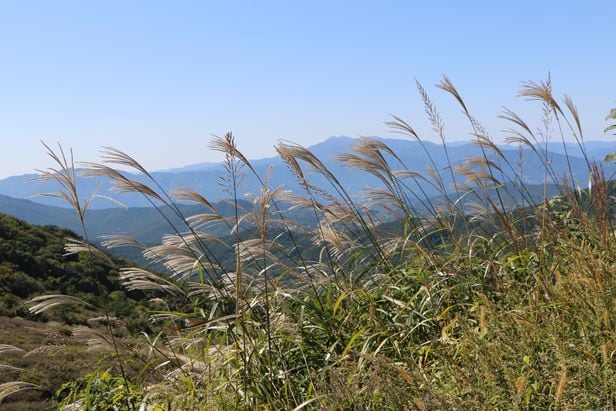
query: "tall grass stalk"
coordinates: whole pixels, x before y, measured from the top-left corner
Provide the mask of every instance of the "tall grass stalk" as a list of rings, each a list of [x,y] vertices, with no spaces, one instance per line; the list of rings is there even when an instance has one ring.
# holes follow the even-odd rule
[[[213,201],[186,187],[168,193],[134,158],[118,150],[106,148],[102,164],[89,164],[85,175],[109,177],[117,190],[142,193],[171,225],[161,207],[168,207],[183,222],[158,246],[144,247],[144,258],[164,265],[166,272],[154,273],[138,268],[126,268],[121,276],[126,287],[154,293],[162,309],[151,316],[163,325],[159,335],[142,338],[145,366],[141,405],[167,408],[240,409],[307,409],[594,408],[616,407],[614,296],[616,292],[612,184],[585,151],[581,120],[571,99],[565,96],[562,106],[552,95],[551,80],[524,83],[519,96],[541,102],[543,119],[540,132],[512,111],[505,110],[501,117],[510,127],[506,132],[507,141],[520,148],[517,165],[473,115],[451,80],[446,77],[436,86],[454,100],[472,129],[471,137],[480,154],[460,164],[453,164],[442,118],[427,90],[416,82],[425,113],[445,155],[444,166],[439,164],[414,126],[396,115],[388,123],[392,130],[413,139],[424,152],[430,166],[425,170],[412,170],[383,140],[363,138],[336,159],[341,165],[370,174],[379,181],[379,187],[366,188],[365,201],[357,200],[325,163],[306,148],[283,141],[275,148],[301,189],[290,193],[282,187],[271,187],[269,170],[262,176],[239,150],[231,133],[213,140],[210,147],[225,154],[226,176],[222,182],[234,207],[231,217],[216,209]],[[559,138],[565,151],[569,140],[576,141],[588,170],[591,186],[584,190],[573,180],[572,157],[567,150],[568,173],[561,177],[551,162],[547,142]],[[67,172],[47,174],[66,189],[59,194],[74,206],[82,221],[85,211],[76,195],[74,166],[51,155]],[[535,156],[544,168],[543,196],[533,195],[520,165],[527,156]],[[241,207],[240,192],[245,172],[261,182],[261,190],[252,195],[252,210]],[[184,216],[178,203],[188,201],[205,206],[207,213]],[[314,227],[294,222],[291,212],[306,209],[314,219]],[[108,165],[131,167],[149,180],[147,185]],[[215,226],[227,229],[229,236],[215,239],[207,230]],[[110,238],[107,245],[135,245],[129,238]],[[559,195],[548,197],[550,186],[555,186]],[[215,250],[214,243],[226,249],[226,255]],[[328,186],[314,183],[314,175]],[[71,399],[84,394],[75,389]]]

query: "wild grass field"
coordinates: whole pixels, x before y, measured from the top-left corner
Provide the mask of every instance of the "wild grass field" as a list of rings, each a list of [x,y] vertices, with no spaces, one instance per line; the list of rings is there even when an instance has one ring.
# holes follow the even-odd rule
[[[170,207],[182,223],[157,246],[145,246],[127,237],[108,237],[105,247],[141,247],[142,256],[164,270],[160,272],[121,266],[120,279],[127,290],[139,290],[150,296],[152,328],[146,332],[118,330],[105,297],[90,305],[105,322],[101,329],[78,328],[94,346],[109,351],[114,365],[92,366],[85,378],[69,381],[47,403],[66,409],[224,409],[332,409],[421,409],[615,409],[616,403],[616,239],[612,176],[604,175],[601,163],[586,157],[588,180],[580,182],[554,172],[544,148],[547,141],[575,141],[585,156],[582,122],[571,98],[555,99],[550,81],[524,84],[519,94],[538,106],[539,127],[506,110],[502,116],[510,144],[534,151],[543,161],[546,194],[538,201],[525,184],[524,169],[504,156],[486,129],[477,121],[452,83],[445,77],[438,87],[457,102],[483,155],[458,164],[416,171],[380,140],[362,138],[337,161],[376,177],[382,185],[366,189],[362,202],[352,197],[320,159],[299,145],[282,142],[275,148],[303,190],[293,193],[269,185],[269,175],[258,175],[263,185],[245,208],[237,193],[244,175],[254,172],[231,133],[211,141],[210,148],[225,153],[227,174],[223,184],[235,214],[219,213],[211,200],[188,188],[163,193],[153,177],[148,185],[130,179],[116,166],[152,176],[133,157],[109,147],[98,164],[86,164],[85,175],[111,178],[117,190],[141,193],[155,208]],[[79,198],[73,154],[46,147],[55,165],[41,175],[60,184],[58,195],[71,204],[82,222],[88,218],[86,202]],[[402,118],[391,117],[390,129],[419,142],[436,135],[447,154],[444,121],[425,88],[417,84],[433,134],[424,137]],[[0,384],[0,398],[5,404],[26,391],[40,391],[40,383],[26,372],[21,380]],[[35,312],[45,312],[60,304],[82,305],[78,297],[57,294],[33,298],[28,305]],[[83,239],[69,241],[67,253],[90,253],[109,264],[109,260],[83,232]],[[308,228],[286,218],[281,203],[311,212],[317,228]],[[193,202],[208,207],[210,212],[184,217],[177,202]],[[423,194],[418,180],[440,191],[440,200]],[[203,227],[223,226],[229,234],[221,238],[207,233]],[[233,258],[220,261],[221,247]],[[548,188],[556,187],[559,194],[547,196]],[[327,181],[326,185],[311,183],[314,177]],[[14,354],[22,342],[16,337]]]

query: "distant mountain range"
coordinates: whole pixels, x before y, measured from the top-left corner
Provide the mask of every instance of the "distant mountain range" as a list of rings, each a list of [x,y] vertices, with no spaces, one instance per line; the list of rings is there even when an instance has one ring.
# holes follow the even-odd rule
[[[98,242],[101,236],[108,235],[128,235],[146,244],[159,243],[164,235],[187,231],[187,226],[180,218],[167,207],[156,208],[152,207],[133,207],[126,209],[119,207],[114,208],[89,210],[86,215],[85,224],[88,236],[93,242]],[[38,226],[58,226],[72,231],[83,237],[83,229],[73,209],[58,207],[35,203],[31,201],[0,195],[0,213],[4,213]],[[286,212],[286,216],[307,227],[314,226],[312,214],[299,210]],[[203,206],[195,205],[179,204],[179,210],[185,216],[211,212]],[[234,207],[227,201],[220,201],[212,204],[223,216],[233,216],[235,212]],[[220,225],[215,225],[207,228],[208,232],[219,237],[230,236],[231,227]],[[251,211],[252,204],[241,199],[238,203],[240,210],[240,214],[244,214]]]
[[[190,187],[212,201],[228,198],[223,182],[226,174],[224,167],[221,163],[202,163],[152,173],[163,189],[168,190],[180,187]],[[345,167],[334,160],[337,154],[348,152],[356,140],[348,137],[333,137],[308,148],[333,172],[351,195],[360,200],[363,188],[379,186],[379,181],[371,175]],[[547,156],[556,175],[560,176],[572,174],[574,179],[584,186],[588,180],[588,168],[576,143],[566,143],[552,142],[547,144]],[[62,207],[68,206],[57,198],[36,196],[41,193],[57,191],[57,187],[53,183],[29,182],[37,175],[29,174],[0,179],[0,194],[17,199],[30,199],[33,203]],[[103,199],[109,197],[116,199],[128,207],[147,207],[152,205],[142,195],[133,193],[118,193],[110,190],[110,180],[103,178],[79,178],[80,193],[84,198],[96,192],[99,196],[92,201],[91,209],[119,208],[115,203]],[[545,178],[544,167],[540,157],[530,149],[521,150],[512,146],[499,146],[512,165],[523,167],[524,184],[542,184]],[[431,162],[418,141],[395,139],[380,139],[394,150],[408,169],[424,174]],[[294,190],[299,189],[295,179],[279,156],[251,161],[252,166],[260,176],[264,176],[271,166],[270,186]],[[465,158],[481,155],[481,149],[468,142],[457,142],[448,146],[448,153],[453,165],[461,165]],[[446,156],[442,146],[428,142],[422,143],[445,178],[445,183],[449,185]],[[595,141],[585,143],[589,158],[601,161],[606,154],[616,150],[616,145],[610,142]],[[257,193],[260,189],[260,182],[248,170],[244,170],[244,176],[240,190],[241,197],[247,193]],[[328,188],[328,184],[322,177],[311,174],[315,184]],[[616,164],[604,164],[606,175],[616,173]],[[422,187],[429,196],[438,194],[434,188],[427,184]],[[389,158],[393,169],[403,168],[398,162]],[[145,176],[131,175],[135,180],[147,183]],[[508,176],[502,175],[503,183],[507,182]],[[46,214],[40,209],[41,217]]]

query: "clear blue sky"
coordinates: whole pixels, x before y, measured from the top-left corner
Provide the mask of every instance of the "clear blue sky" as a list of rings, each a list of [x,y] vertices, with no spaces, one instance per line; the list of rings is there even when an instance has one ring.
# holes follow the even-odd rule
[[[391,112],[401,116],[431,137],[414,84],[415,77],[428,88],[446,118],[448,135],[453,139],[466,139],[468,130],[451,99],[433,87],[443,72],[451,77],[478,118],[499,138],[505,125],[496,119],[503,105],[535,117],[536,105],[514,97],[522,80],[541,80],[551,71],[557,95],[571,94],[584,119],[587,140],[603,138],[604,117],[616,101],[616,2],[612,1],[362,1],[54,1],[0,1],[0,177],[27,172],[51,164],[43,155],[38,140],[72,146],[80,160],[96,160],[99,146],[109,144],[133,154],[152,170],[218,159],[206,147],[211,134],[221,135],[233,129],[242,150],[252,159],[272,154],[275,141],[286,139],[309,145],[333,135],[391,135],[383,123]]]

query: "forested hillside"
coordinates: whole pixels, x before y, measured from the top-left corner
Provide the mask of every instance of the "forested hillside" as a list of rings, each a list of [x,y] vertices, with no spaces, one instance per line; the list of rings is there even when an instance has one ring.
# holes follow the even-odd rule
[[[111,257],[107,260],[87,253],[65,255],[65,246],[69,238],[79,238],[75,233],[52,226],[40,227],[34,226],[4,214],[0,214],[0,315],[19,316],[36,319],[42,318],[29,314],[24,302],[33,297],[45,293],[71,294],[95,305],[99,305],[112,294],[113,298],[112,315],[136,321],[144,311],[144,306],[139,303],[145,298],[142,293],[128,292],[120,284],[118,268],[130,263]],[[58,318],[68,323],[84,322],[86,318],[72,307],[68,306],[57,311]]]
[[[137,330],[152,329],[147,320],[147,313],[152,309],[147,300],[146,293],[127,291],[120,283],[118,267],[132,265],[128,261],[108,256],[98,256],[87,253],[66,255],[65,246],[69,238],[78,239],[76,233],[53,226],[40,227],[31,225],[8,215],[0,214],[0,353],[3,365],[0,384],[23,378],[40,386],[36,391],[25,391],[2,401],[1,408],[8,410],[53,409],[57,407],[56,392],[65,382],[82,377],[93,370],[101,367],[115,369],[116,363],[110,360],[109,350],[104,347],[91,345],[91,338],[105,328],[109,320],[117,325],[117,338],[123,340]],[[42,295],[72,295],[84,303],[63,305],[42,313],[29,311],[37,304],[28,302]],[[136,372],[132,366],[127,372]],[[99,311],[105,306],[106,314]]]

